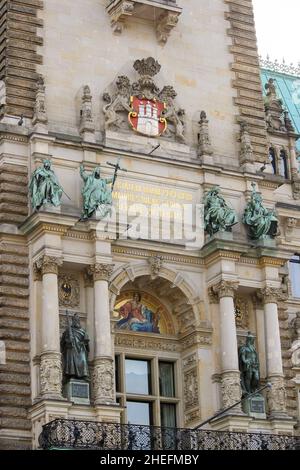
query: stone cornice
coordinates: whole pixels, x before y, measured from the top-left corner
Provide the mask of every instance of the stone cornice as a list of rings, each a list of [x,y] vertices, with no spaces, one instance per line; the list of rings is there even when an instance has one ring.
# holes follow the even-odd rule
[[[65,236],[70,227],[74,226],[78,220],[76,217],[66,216],[62,214],[53,212],[36,212],[27,218],[19,227],[22,234],[26,235],[29,240],[31,240],[39,236],[44,233],[54,233],[61,236]]]

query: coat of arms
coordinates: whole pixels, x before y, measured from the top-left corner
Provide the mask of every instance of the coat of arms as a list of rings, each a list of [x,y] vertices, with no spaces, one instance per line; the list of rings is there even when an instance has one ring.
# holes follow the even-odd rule
[[[156,99],[151,100],[144,98],[140,99],[140,98],[136,96],[131,96],[131,104],[132,110],[129,114],[129,121],[132,127],[139,133],[144,135],[153,137],[162,135],[165,131],[167,126],[167,120],[162,116],[166,106],[164,102],[157,101]]]
[[[140,77],[133,84],[127,76],[118,76],[115,85],[116,91],[112,93],[107,92],[103,94],[103,99],[106,103],[103,108],[105,123],[105,130],[128,130],[128,123],[136,132],[149,137],[157,137],[163,135],[164,138],[174,139],[181,143],[185,143],[185,110],[176,108],[175,101],[177,94],[173,87],[169,85],[165,86],[161,89],[157,86],[153,79],[161,69],[161,65],[152,57],[148,57],[147,59],[135,60],[133,67]]]

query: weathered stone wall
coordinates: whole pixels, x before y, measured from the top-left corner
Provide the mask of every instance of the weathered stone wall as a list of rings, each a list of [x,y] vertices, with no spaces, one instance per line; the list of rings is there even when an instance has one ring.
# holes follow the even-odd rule
[[[27,416],[28,408],[31,404],[30,375],[30,341],[29,318],[29,268],[28,249],[26,240],[18,233],[17,226],[27,217],[27,167],[22,165],[3,163],[1,156],[0,177],[0,287],[0,340],[4,340],[6,351],[6,363],[0,366],[0,449],[21,449],[30,447],[30,440],[27,435],[31,428],[31,424]],[[0,128],[0,139],[4,135]]]
[[[249,129],[252,140],[253,147],[257,161],[266,161],[267,153],[267,138],[263,100],[258,53],[257,48],[256,33],[252,0],[224,0],[229,8],[229,13],[225,14],[230,26],[227,32],[232,39],[232,45],[229,49],[233,55],[234,59],[231,65],[231,69],[235,74],[235,79],[233,85],[237,92],[237,98],[235,98],[235,105],[238,109],[239,119],[245,120],[249,125]]]
[[[36,81],[38,77],[36,70],[38,64],[42,64],[42,57],[38,52],[38,47],[43,44],[43,38],[39,36],[39,28],[41,28],[43,23],[38,17],[38,10],[44,6],[42,0],[1,0],[0,5],[0,80],[3,80],[6,88],[6,104],[2,104],[0,111],[1,115],[6,114],[19,116],[22,114],[30,119],[33,115],[35,97]]]

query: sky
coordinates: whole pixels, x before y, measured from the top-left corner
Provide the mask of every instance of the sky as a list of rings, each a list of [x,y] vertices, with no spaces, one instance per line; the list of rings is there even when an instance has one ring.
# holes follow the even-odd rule
[[[300,0],[253,0],[259,52],[265,58],[268,53],[272,61],[276,59],[280,62],[284,58],[287,63],[293,62],[296,66],[300,61],[300,48],[298,38],[298,33],[300,21]]]

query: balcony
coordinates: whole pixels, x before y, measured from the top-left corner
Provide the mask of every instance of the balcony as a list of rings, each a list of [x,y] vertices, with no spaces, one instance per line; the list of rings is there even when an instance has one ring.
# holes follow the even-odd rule
[[[267,434],[225,432],[174,428],[161,428],[152,426],[126,425],[59,419],[57,419],[45,425],[39,438],[39,447],[45,450],[58,449],[91,450],[174,450],[190,451],[211,450],[300,450],[300,439],[297,437]]]
[[[106,11],[110,16],[112,28],[115,34],[121,34],[127,21],[130,17],[134,18],[138,18],[152,22],[156,29],[157,39],[160,44],[165,44],[173,28],[175,27],[182,12],[182,8],[178,6],[176,0],[109,0],[106,7]]]

